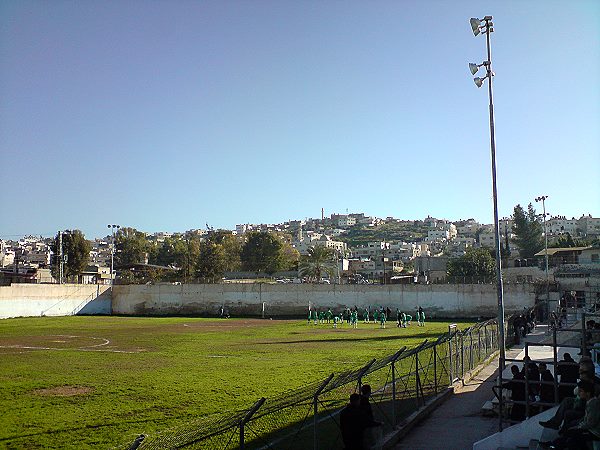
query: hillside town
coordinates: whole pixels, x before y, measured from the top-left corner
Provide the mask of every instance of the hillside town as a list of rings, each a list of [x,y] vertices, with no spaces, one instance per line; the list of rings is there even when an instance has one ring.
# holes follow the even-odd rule
[[[391,217],[379,218],[360,213],[350,214],[332,214],[327,218],[322,211],[321,219],[290,220],[279,224],[239,224],[232,230],[217,230],[235,237],[241,243],[250,233],[267,233],[281,236],[300,257],[306,257],[314,246],[329,248],[335,260],[334,270],[313,281],[324,283],[431,283],[448,281],[448,261],[465,255],[469,249],[495,249],[494,225],[480,223],[473,219],[451,221],[430,217],[420,220],[402,220]],[[499,220],[504,276],[506,280],[521,281],[544,277],[544,261],[547,255],[553,276],[582,276],[579,272],[565,274],[558,271],[565,269],[574,270],[569,265],[590,262],[597,271],[600,267],[598,241],[600,234],[600,219],[584,214],[579,219],[562,216],[550,216],[544,224],[548,247],[527,258],[516,243],[513,217]],[[18,240],[0,240],[0,268],[4,282],[56,283],[60,281],[50,268],[57,263],[57,251],[53,251],[54,237],[25,236]],[[119,274],[119,266],[114,259],[120,252],[112,234],[89,241],[90,248],[86,266],[72,282],[87,284],[110,284]],[[215,230],[207,225],[205,229],[189,230],[185,232],[165,232],[143,233],[147,241],[158,247],[169,240],[194,238],[201,242],[207,240]],[[307,281],[294,271],[284,270],[269,274],[273,280],[282,283]],[[225,271],[223,281],[252,278],[253,273],[244,272],[241,266]],[[150,264],[147,252],[136,263],[138,268],[159,268],[157,264]],[[169,264],[169,269],[178,270],[177,264]],[[111,231],[118,231],[120,227],[115,225]]]

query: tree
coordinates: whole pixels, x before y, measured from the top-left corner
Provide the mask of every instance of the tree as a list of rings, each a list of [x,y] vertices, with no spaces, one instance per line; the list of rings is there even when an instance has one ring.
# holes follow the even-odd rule
[[[241,256],[242,267],[246,270],[257,272],[264,272],[270,275],[285,268],[285,259],[283,249],[284,245],[281,239],[275,234],[266,232],[254,232],[249,234],[247,241],[242,247]]]
[[[529,202],[527,212],[519,205],[514,206],[513,223],[513,232],[515,236],[514,240],[519,249],[519,253],[522,258],[531,258],[544,247],[544,242],[542,234],[543,229],[536,215],[533,205]]]
[[[64,277],[68,279],[74,279],[85,270],[89,262],[89,254],[92,248],[90,242],[86,240],[84,234],[79,230],[62,232],[62,252],[64,260],[63,271]],[[60,253],[60,238],[58,233],[52,244],[51,248],[56,257],[51,269],[52,274],[55,278],[59,278],[59,266],[60,262],[58,257]]]
[[[225,271],[235,271],[240,269],[241,265],[241,261],[240,256],[242,248],[240,240],[229,231],[225,230],[218,230],[210,233],[207,239],[208,241],[221,246],[224,256]]]
[[[133,228],[126,227],[119,229],[115,236],[116,247],[115,260],[115,267],[125,266],[133,264],[143,263],[148,253],[152,252],[152,246],[146,238],[145,234]]]
[[[308,254],[302,257],[299,264],[299,274],[319,281],[324,274],[332,275],[335,269],[335,265],[336,263],[334,259],[335,254],[333,250],[322,245],[317,245],[315,246],[311,246],[308,250]]]
[[[168,271],[167,278],[174,281],[183,279],[188,280],[195,270],[196,263],[200,253],[200,238],[196,235],[187,235],[183,236],[179,235],[165,239],[158,247],[156,251],[152,256],[149,261],[153,264],[164,266],[171,266],[181,269],[177,271]]]
[[[207,240],[201,243],[199,256],[196,262],[196,276],[206,281],[212,282],[216,282],[222,278],[227,266],[227,258],[226,253],[222,245]]]
[[[495,276],[496,265],[489,250],[484,248],[479,248],[469,247],[463,256],[457,258],[453,258],[448,261],[447,272],[449,277],[474,277],[491,278]]]

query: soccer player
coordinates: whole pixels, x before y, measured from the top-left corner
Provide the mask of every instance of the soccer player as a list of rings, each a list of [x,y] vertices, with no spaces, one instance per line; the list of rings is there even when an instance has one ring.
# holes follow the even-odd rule
[[[408,314],[406,314],[406,325],[410,325],[412,320],[412,316]]]
[[[330,323],[332,318],[333,318],[333,314],[330,307],[327,311],[325,314],[325,318],[326,318],[328,324]]]
[[[375,323],[377,323],[379,319],[379,311],[376,307],[373,314],[374,322]]]
[[[324,313],[323,311],[319,311],[318,316],[318,322],[321,324],[325,323],[324,322]]]
[[[367,308],[365,308],[363,315],[364,324],[365,323],[369,323],[369,309]]]
[[[358,313],[356,309],[352,311],[351,316],[351,321],[353,328],[357,328],[358,317]]]
[[[380,314],[380,328],[385,328],[386,318],[386,313],[383,311],[381,311]]]
[[[424,311],[422,307],[419,307],[420,318],[421,326],[425,327],[425,315]]]

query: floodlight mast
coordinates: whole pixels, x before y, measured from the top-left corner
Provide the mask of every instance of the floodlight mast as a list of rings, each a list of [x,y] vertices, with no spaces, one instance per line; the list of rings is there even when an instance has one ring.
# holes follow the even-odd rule
[[[489,106],[490,140],[492,180],[494,221],[495,253],[496,265],[497,291],[498,315],[499,343],[499,382],[500,394],[499,407],[502,412],[502,386],[500,382],[501,375],[505,367],[505,332],[503,288],[501,265],[500,238],[497,194],[496,167],[495,131],[494,122],[493,91],[492,86],[493,78],[490,35],[493,30],[492,16],[485,16],[482,20],[478,19],[471,19],[470,22],[475,37],[482,32],[486,35],[487,59],[483,64],[486,70],[486,75],[483,79],[476,80],[476,84],[482,83],[487,77],[488,83]],[[502,431],[502,416],[500,413],[499,429]]]

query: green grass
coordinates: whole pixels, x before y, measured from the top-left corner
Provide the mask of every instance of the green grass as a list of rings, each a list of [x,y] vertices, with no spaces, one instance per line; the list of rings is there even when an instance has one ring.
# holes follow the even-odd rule
[[[386,329],[360,323],[357,330],[346,325],[335,330],[329,325],[308,326],[305,320],[285,321],[234,319],[94,317],[15,318],[0,322],[0,408],[2,415],[0,430],[0,448],[82,448],[96,446],[110,447],[123,442],[125,437],[141,433],[151,434],[212,413],[247,408],[262,396],[268,397],[324,378],[331,373],[359,367],[372,359],[387,356],[405,345],[411,347],[427,339],[433,339],[447,331],[447,322],[431,322],[423,328],[414,326],[399,330],[392,321]]]

